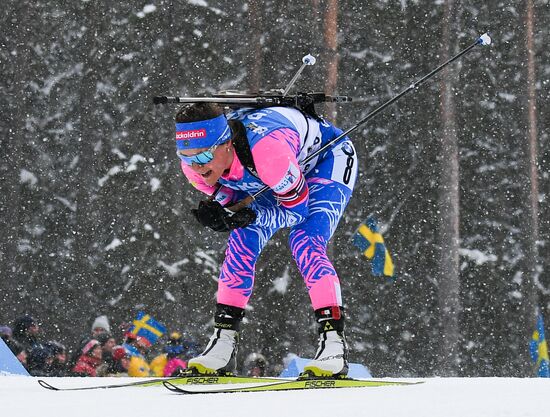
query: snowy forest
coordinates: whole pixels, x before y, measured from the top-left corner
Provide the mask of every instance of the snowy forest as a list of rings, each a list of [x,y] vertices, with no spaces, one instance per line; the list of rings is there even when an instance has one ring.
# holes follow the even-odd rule
[[[302,1],[154,0],[88,1],[4,0],[0,26],[0,179],[0,322],[7,323],[28,312],[38,319],[49,336],[73,346],[98,314],[108,315],[113,328],[134,318],[143,309],[169,328],[185,331],[203,345],[211,334],[217,279],[227,236],[201,227],[190,214],[203,196],[185,181],[175,151],[174,118],[178,105],[153,106],[153,96],[204,96],[224,90],[254,91],[285,87],[309,52],[317,58],[316,66],[307,67],[292,91],[315,91],[352,96],[353,103],[317,106],[318,112],[345,129],[487,32],[494,38],[491,47],[478,47],[350,135],[359,154],[360,172],[354,195],[329,249],[342,284],[351,361],[366,364],[374,376],[535,376],[527,347],[540,310],[550,323],[550,262],[549,159],[550,8],[547,0],[464,2],[449,0],[310,0]],[[316,350],[316,326],[306,288],[291,257],[285,231],[280,231],[264,250],[257,265],[255,289],[242,330],[241,353],[260,352],[275,364],[291,353],[310,358]],[[367,259],[351,243],[358,225],[369,216],[377,218],[396,267],[395,279],[374,277]]]

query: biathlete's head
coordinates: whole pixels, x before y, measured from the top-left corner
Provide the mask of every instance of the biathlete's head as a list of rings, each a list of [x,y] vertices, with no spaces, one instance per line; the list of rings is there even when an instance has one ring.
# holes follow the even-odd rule
[[[222,174],[231,167],[234,156],[231,140],[232,132],[222,108],[214,103],[196,103],[181,108],[176,115],[176,139],[177,153],[183,164],[190,166],[194,171],[202,176],[208,185],[215,185]]]

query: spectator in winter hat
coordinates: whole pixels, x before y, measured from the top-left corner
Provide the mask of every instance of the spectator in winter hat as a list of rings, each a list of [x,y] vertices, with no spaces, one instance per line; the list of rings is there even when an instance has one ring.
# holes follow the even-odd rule
[[[82,335],[76,347],[72,352],[67,364],[69,369],[72,369],[82,354],[82,351],[87,344],[90,340],[94,339],[99,341],[99,335],[110,332],[110,327],[109,322],[107,316],[102,315],[97,317],[94,321],[91,327],[91,334]]]
[[[102,349],[100,343],[96,339],[92,339],[86,344],[82,350],[82,354],[77,361],[76,365],[72,368],[72,373],[77,376],[90,376],[94,377],[97,376],[96,370],[102,362]]]
[[[103,315],[102,316],[98,316],[94,321],[92,325],[92,337],[96,337],[98,334],[103,333],[110,333],[110,327],[109,322],[107,316]]]
[[[28,315],[24,315],[16,320],[13,327],[13,339],[20,343],[27,352],[27,355],[38,343],[38,336],[40,332],[40,328],[37,322],[32,316]]]

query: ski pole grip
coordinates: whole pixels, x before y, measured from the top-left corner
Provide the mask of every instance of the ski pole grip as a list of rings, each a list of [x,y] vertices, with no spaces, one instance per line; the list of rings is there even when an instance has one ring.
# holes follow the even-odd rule
[[[235,213],[246,207],[251,204],[254,200],[253,196],[249,196],[231,206],[225,207],[225,209],[231,212]]]

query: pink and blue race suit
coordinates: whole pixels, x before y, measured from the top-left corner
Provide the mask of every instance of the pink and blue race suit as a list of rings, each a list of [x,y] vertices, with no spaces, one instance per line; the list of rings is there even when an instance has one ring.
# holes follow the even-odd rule
[[[244,167],[235,153],[232,167],[218,180],[222,187],[215,197],[223,206],[238,201],[268,185],[272,191],[264,193],[249,206],[258,214],[255,222],[246,227],[233,230],[230,235],[218,283],[217,302],[223,304],[243,308],[247,305],[253,289],[256,262],[264,246],[278,229],[286,227],[290,228],[289,242],[292,255],[305,282],[314,310],[334,306],[342,306],[340,284],[338,276],[326,253],[327,244],[338,224],[351,197],[357,174],[357,162],[356,153],[350,140],[346,137],[302,167],[302,161],[330,140],[341,134],[341,130],[326,121],[319,121],[293,108],[278,107],[259,109],[240,109],[228,115],[228,119],[240,120],[244,124],[257,173],[257,177]],[[210,196],[217,188],[205,184],[201,177],[183,162],[181,166],[185,175],[196,188]]]

